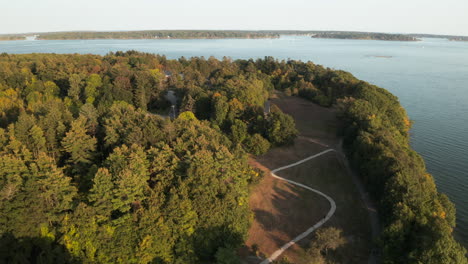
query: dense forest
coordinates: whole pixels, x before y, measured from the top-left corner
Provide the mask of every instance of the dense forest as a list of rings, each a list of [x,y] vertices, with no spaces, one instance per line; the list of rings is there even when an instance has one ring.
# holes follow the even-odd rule
[[[346,39],[353,39],[372,40],[376,40],[397,41],[417,41],[418,39],[412,36],[403,34],[391,34],[383,33],[361,32],[321,32],[323,33],[318,33],[311,36],[314,38],[323,38]]]
[[[259,180],[259,173],[247,164],[247,154],[263,154],[271,147],[291,143],[297,134],[293,119],[273,105],[271,112],[265,111],[264,104],[272,90],[278,89],[289,95],[302,96],[324,106],[338,108],[345,127],[343,134],[349,157],[378,203],[384,228],[380,243],[384,263],[466,263],[465,250],[453,239],[452,232],[455,225],[455,208],[445,195],[438,193],[432,176],[427,173],[422,158],[410,148],[408,131],[411,123],[396,97],[383,89],[359,80],[347,72],[332,70],[309,62],[291,61],[278,61],[272,58],[233,61],[229,59],[197,58],[169,60],[161,56],[131,51],[112,53],[105,56],[38,54],[22,55],[0,54],[0,256],[6,263],[239,263],[235,252],[244,242],[252,215],[248,207],[249,186]],[[174,91],[178,99],[179,116],[172,119],[167,117],[170,105],[165,96],[169,90]]]
[[[268,76],[240,63],[201,58],[168,60],[164,57],[133,52],[118,53],[102,57],[93,55],[0,55],[0,255],[3,262],[14,263],[194,263],[235,259],[235,250],[243,243],[252,216],[248,207],[249,185],[258,180],[259,174],[247,164],[247,153],[262,154],[271,146],[290,143],[296,135],[293,119],[274,107],[266,116],[263,105],[273,87]],[[180,115],[173,120],[163,116],[169,106],[164,96],[168,89],[173,89],[180,99]]]

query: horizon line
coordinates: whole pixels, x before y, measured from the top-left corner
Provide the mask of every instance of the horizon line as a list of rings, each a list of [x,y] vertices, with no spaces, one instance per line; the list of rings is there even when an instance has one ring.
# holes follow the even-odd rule
[[[141,29],[139,30],[70,30],[48,31],[25,32],[7,33],[0,33],[0,35],[19,35],[36,34],[59,33],[82,32],[131,32],[154,31],[221,31],[234,31],[257,32],[285,32],[289,31],[302,32],[306,33],[309,32],[342,32],[365,33],[371,33],[390,34],[413,35],[424,35],[445,36],[468,37],[468,35],[457,35],[442,33],[444,34],[434,33],[413,33],[387,32],[371,31],[349,30],[308,30],[286,29],[275,29],[277,30],[269,29]]]

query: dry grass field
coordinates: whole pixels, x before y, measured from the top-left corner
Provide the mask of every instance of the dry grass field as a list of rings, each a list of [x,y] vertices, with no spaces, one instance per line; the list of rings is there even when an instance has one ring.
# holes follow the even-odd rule
[[[333,111],[316,105],[299,98],[279,96],[272,101],[285,112],[293,116],[300,134],[294,145],[273,149],[266,154],[252,159],[251,163],[265,172],[264,177],[259,184],[254,187],[250,200],[250,205],[255,217],[251,227],[246,245],[250,248],[255,245],[263,256],[267,256],[324,217],[329,209],[329,203],[322,197],[316,194],[269,176],[269,171],[318,153],[326,149],[338,147],[340,139],[336,135],[336,130],[339,125]],[[335,214],[324,227],[331,226],[343,229],[343,234],[349,242],[340,250],[339,254],[330,254],[326,257],[335,263],[366,263],[369,254],[370,242],[370,225],[366,211],[346,167],[339,155],[334,152],[330,152],[300,165],[281,171],[278,175],[307,185],[324,192],[335,200],[337,207]],[[313,234],[306,238],[286,251],[284,255],[291,261],[298,264],[309,263],[305,252],[308,248]],[[248,263],[259,263],[256,259],[250,258]]]

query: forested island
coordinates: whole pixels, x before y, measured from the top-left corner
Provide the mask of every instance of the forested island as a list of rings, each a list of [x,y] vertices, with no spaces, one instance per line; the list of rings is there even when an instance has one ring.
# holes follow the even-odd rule
[[[370,32],[320,32],[322,33],[317,33],[312,36],[314,38],[320,38],[343,39],[351,39],[372,40],[398,41],[416,41],[420,40],[415,37],[409,35],[401,34],[374,33]]]
[[[255,31],[246,31],[228,30],[224,31],[212,30],[147,30],[143,31],[109,31],[105,32],[89,31],[57,32],[34,33],[37,37],[38,40],[73,40],[96,39],[210,39],[233,38],[243,38],[247,39],[266,38],[278,38],[280,35],[273,33],[266,33]],[[25,39],[25,36],[17,35],[0,36],[0,40]]]
[[[468,41],[468,37],[458,36],[455,36],[447,38],[451,41]]]
[[[340,31],[316,31],[312,30],[308,31],[292,30],[261,30],[257,31],[241,30],[144,30],[140,31],[80,31],[58,32],[45,32],[21,34],[0,34],[0,41],[15,40],[25,40],[28,38],[33,38],[39,40],[78,40],[101,39],[225,39],[229,38],[248,39],[273,38],[278,38],[282,35],[296,35],[311,36],[315,38],[352,39],[374,40],[397,41],[418,41],[421,37],[434,38],[444,38],[456,41],[466,41],[468,37],[464,36],[441,35],[427,34],[396,34],[368,32]]]
[[[434,34],[407,34],[417,38],[444,38],[453,41],[461,41],[468,40],[468,36],[447,35]]]
[[[14,55],[4,53],[0,55],[0,247],[0,257],[7,263],[240,263],[236,251],[244,243],[252,215],[247,202],[251,185],[259,181],[259,172],[247,163],[248,154],[258,155],[266,152],[270,147],[291,144],[297,133],[293,119],[274,106],[267,112],[263,105],[275,89],[291,96],[300,96],[326,107],[336,107],[345,126],[342,133],[349,158],[374,199],[378,202],[383,228],[380,243],[383,263],[467,263],[466,252],[454,239],[452,233],[455,223],[455,208],[446,196],[438,192],[432,176],[427,173],[423,159],[409,146],[410,121],[397,98],[386,90],[357,79],[349,73],[320,66],[309,62],[276,60],[270,57],[254,60],[240,60],[204,58],[169,60],[165,56],[129,51],[112,53],[105,56],[41,54]],[[174,91],[179,101],[177,105],[180,114],[173,118],[166,117],[171,105],[165,96],[169,90]]]
[[[21,34],[0,34],[0,41],[4,41],[19,40],[25,40],[26,38],[26,36]]]

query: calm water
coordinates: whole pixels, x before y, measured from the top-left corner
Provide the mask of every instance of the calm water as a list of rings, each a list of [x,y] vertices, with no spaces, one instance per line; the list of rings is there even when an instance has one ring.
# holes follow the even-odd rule
[[[468,246],[468,42],[451,42],[444,39],[425,39],[419,42],[390,42],[380,41],[315,39],[304,37],[288,37],[278,39],[240,40],[229,39],[219,40],[107,40],[63,41],[22,41],[0,42],[0,52],[17,53],[84,53],[105,54],[111,51],[132,50],[163,54],[170,58],[198,56],[214,56],[220,58],[227,56],[234,58],[253,58],[272,56],[282,59],[299,59],[305,61],[309,60],[330,67],[349,71],[357,77],[385,88],[399,97],[402,104],[407,110],[411,119],[415,122],[412,131],[412,145],[425,159],[428,171],[434,175],[439,190],[447,194],[457,206],[457,236],[462,243]]]

